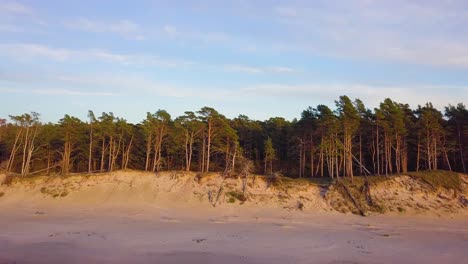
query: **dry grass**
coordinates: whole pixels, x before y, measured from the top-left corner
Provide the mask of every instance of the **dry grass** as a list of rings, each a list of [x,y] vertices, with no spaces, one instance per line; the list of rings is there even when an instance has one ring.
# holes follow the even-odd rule
[[[376,212],[382,214],[388,210],[382,205],[377,203],[371,199],[367,192],[366,181],[365,177],[358,176],[354,178],[352,182],[350,178],[340,178],[338,182],[333,185],[335,190],[339,193],[344,200],[347,208],[354,214],[361,214],[360,209],[364,215],[367,212]],[[389,177],[375,176],[370,176],[372,177],[367,177],[368,187],[371,188],[378,185],[378,184],[389,180]],[[349,195],[349,194],[354,198],[354,202]],[[349,192],[346,191],[345,186],[346,186]],[[353,203],[356,202],[357,206]]]
[[[461,180],[459,175],[455,172],[437,170],[435,171],[428,171],[412,172],[408,173],[408,175],[430,185],[433,189],[444,188],[446,189],[461,190]]]
[[[241,192],[235,191],[228,191],[230,192],[226,192],[226,196],[230,197],[228,199],[229,204],[230,203],[234,203],[237,200],[241,202],[242,203],[246,201],[247,201],[247,197]]]

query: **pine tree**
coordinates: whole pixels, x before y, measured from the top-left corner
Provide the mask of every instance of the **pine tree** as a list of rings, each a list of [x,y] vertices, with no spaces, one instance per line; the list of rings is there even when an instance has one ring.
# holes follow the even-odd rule
[[[270,175],[273,174],[273,162],[276,158],[276,152],[274,146],[273,148],[273,143],[271,139],[272,138],[267,138],[264,143],[264,164],[265,168],[264,170],[264,174]]]

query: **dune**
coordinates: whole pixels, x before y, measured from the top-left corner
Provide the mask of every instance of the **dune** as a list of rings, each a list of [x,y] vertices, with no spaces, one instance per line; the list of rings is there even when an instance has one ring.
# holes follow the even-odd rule
[[[98,175],[73,175],[65,177],[37,177],[7,180],[0,187],[0,208],[2,212],[0,219],[0,263],[462,263],[468,256],[468,222],[466,205],[462,202],[466,194],[466,184],[458,193],[447,190],[429,190],[409,176],[404,176],[388,180],[370,188],[371,196],[378,205],[386,204],[386,212],[369,211],[368,218],[351,214],[350,204],[333,186],[325,190],[325,186],[284,180],[280,183],[272,183],[260,176],[243,179],[224,179],[218,174],[199,175],[195,173],[175,172],[150,173],[134,171],[120,171]]]

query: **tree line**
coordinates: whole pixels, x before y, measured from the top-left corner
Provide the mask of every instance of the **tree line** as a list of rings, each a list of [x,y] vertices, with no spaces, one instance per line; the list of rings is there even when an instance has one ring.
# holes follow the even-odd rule
[[[444,112],[439,111],[430,103],[411,109],[408,104],[399,103],[387,98],[375,109],[368,109],[360,99],[353,100],[346,96],[341,96],[335,102],[336,108],[332,109],[325,105],[304,109],[300,118],[289,121],[278,116],[264,121],[253,120],[244,115],[229,119],[211,107],[204,107],[198,111],[187,111],[181,116],[174,118],[165,110],[158,110],[153,113],[148,112],[146,118],[138,124],[132,124],[110,112],[97,116],[90,110],[86,121],[67,114],[56,123],[41,123],[39,113],[32,112],[0,120],[0,167],[10,173],[24,176],[37,173],[52,174],[86,173],[108,172],[123,169],[132,169],[156,172],[163,170],[180,170],[205,172],[218,171],[229,173],[236,172],[242,166],[248,166],[253,173],[268,174],[279,172],[292,177],[352,177],[356,175],[386,175],[411,171],[445,169],[466,173],[468,147],[466,143],[468,135],[468,111],[462,103],[445,107]]]

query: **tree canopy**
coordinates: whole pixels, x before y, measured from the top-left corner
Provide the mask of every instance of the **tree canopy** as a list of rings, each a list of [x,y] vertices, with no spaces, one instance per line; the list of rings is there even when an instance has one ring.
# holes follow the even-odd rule
[[[305,108],[299,120],[287,120],[281,117],[274,117],[264,121],[253,120],[243,114],[231,120],[210,107],[204,107],[197,111],[188,111],[174,119],[167,111],[159,109],[153,113],[148,112],[146,119],[137,124],[132,124],[110,112],[96,116],[92,110],[88,112],[88,120],[83,121],[76,117],[66,115],[56,123],[40,123],[40,114],[33,112],[0,119],[0,168],[23,176],[41,172],[49,174],[66,174],[78,172],[103,172],[121,169],[133,169],[157,172],[163,170],[180,170],[205,172],[216,171],[233,172],[238,162],[251,164],[252,172],[270,174],[278,171],[291,177],[351,177],[365,174],[379,175],[412,171],[445,169],[463,172],[467,172],[468,132],[468,111],[464,104],[448,105],[442,113],[430,103],[411,109],[408,104],[399,103],[387,98],[375,110],[368,109],[361,100],[342,96],[335,101],[336,110],[324,105]]]

